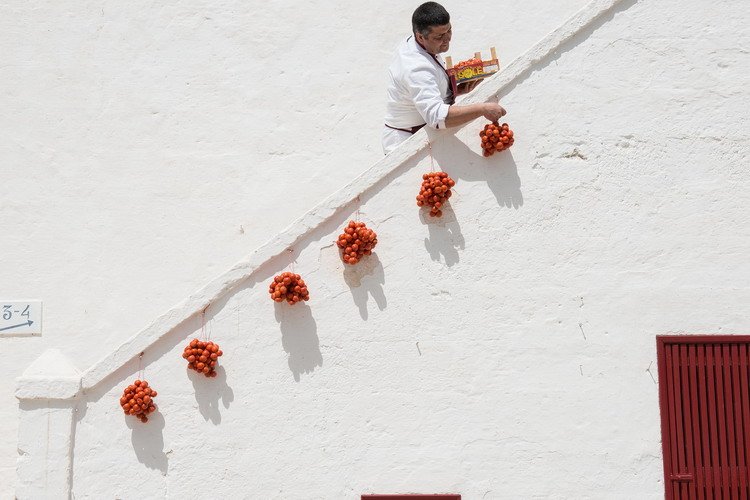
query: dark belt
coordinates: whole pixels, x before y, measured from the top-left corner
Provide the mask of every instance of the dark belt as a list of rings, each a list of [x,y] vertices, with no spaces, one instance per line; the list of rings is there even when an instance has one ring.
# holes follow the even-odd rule
[[[422,124],[417,126],[414,126],[409,129],[408,129],[393,127],[387,124],[385,124],[386,127],[395,130],[406,132],[412,134],[414,134],[421,129],[426,126],[426,124]]]

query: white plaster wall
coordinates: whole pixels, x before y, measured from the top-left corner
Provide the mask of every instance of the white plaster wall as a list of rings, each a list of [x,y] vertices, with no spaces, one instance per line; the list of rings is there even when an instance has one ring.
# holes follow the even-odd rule
[[[712,4],[644,0],[629,3],[592,33],[582,35],[503,98],[518,139],[511,152],[486,160],[478,156],[477,126],[436,138],[434,156],[458,181],[447,223],[424,225],[412,201],[429,160],[411,162],[362,200],[361,217],[375,226],[381,243],[359,288],[356,277],[343,271],[331,242],[355,208],[351,207],[298,246],[295,267],[312,287],[310,307],[277,307],[266,298],[266,283],[286,262],[268,264],[244,288],[210,309],[209,331],[225,350],[222,377],[209,381],[187,375],[179,351],[198,325],[192,321],[146,353],[146,376],[159,392],[160,413],[146,427],[122,417],[116,403],[123,386],[135,377],[135,363],[117,372],[82,401],[77,416],[73,488],[76,498],[135,497],[134,477],[139,495],[195,497],[194,477],[204,473],[219,480],[216,496],[299,498],[354,498],[362,492],[458,491],[466,498],[531,497],[661,497],[662,486],[656,385],[646,370],[655,359],[654,335],[669,332],[748,333],[748,321],[740,314],[748,300],[747,153],[748,30],[744,4],[738,1]],[[53,238],[41,249],[17,227],[11,253],[17,253],[11,291],[29,296],[28,282],[66,306],[49,319],[62,328],[39,339],[2,339],[22,369],[46,345],[60,345],[86,367],[156,315],[249,251],[244,245],[256,236],[255,246],[273,233],[232,235],[238,210],[277,230],[305,210],[268,214],[275,186],[289,171],[255,187],[265,194],[245,207],[204,205],[214,192],[224,201],[236,195],[219,179],[206,183],[191,210],[180,205],[202,175],[162,164],[152,169],[118,161],[79,173],[91,176],[86,190],[39,198],[37,203],[81,202],[79,215],[100,207],[115,223],[105,235],[86,227],[82,243],[63,239],[77,218],[52,203],[37,234]],[[163,219],[188,228],[182,214],[205,212],[192,240],[168,233],[152,248],[134,231],[133,212],[117,205],[114,176],[125,168],[138,183],[160,168],[175,186],[175,213]],[[343,182],[356,148],[328,143],[337,154],[319,169]],[[41,172],[51,170],[38,157],[39,179],[55,186],[85,158],[83,144],[58,166],[55,184]],[[138,221],[153,231],[165,199],[135,198],[132,208],[150,207]],[[237,138],[236,174],[266,141],[251,149]],[[34,221],[27,200],[16,194],[16,206],[2,198],[3,208]],[[189,154],[182,144],[181,160],[217,164],[209,154]],[[346,126],[316,140],[334,141],[358,132]],[[152,151],[164,153],[166,140],[150,132]],[[81,315],[70,310],[103,303],[106,309]],[[21,159],[22,141],[9,141],[9,154]],[[205,256],[178,253],[179,247],[204,248]],[[149,264],[124,267],[141,252]],[[113,241],[108,260],[95,258]],[[49,266],[48,275],[37,275],[37,266]],[[517,32],[541,27],[530,22]],[[377,159],[377,138],[369,151]]]
[[[0,241],[0,299],[37,298],[44,300],[44,335],[40,338],[0,338],[7,376],[0,384],[0,498],[12,498],[16,462],[17,410],[13,381],[45,348],[61,348],[83,370],[160,314],[259,246],[382,156],[379,142],[384,104],[385,71],[394,46],[409,30],[409,15],[418,2],[280,2],[196,1],[160,5],[152,2],[24,2],[13,0],[0,4],[0,211],[3,223]],[[501,14],[493,1],[444,2],[452,12],[455,26],[454,56],[469,55],[494,43],[504,61],[512,60],[585,4],[585,0],[516,2]],[[474,15],[491,9],[497,16]]]

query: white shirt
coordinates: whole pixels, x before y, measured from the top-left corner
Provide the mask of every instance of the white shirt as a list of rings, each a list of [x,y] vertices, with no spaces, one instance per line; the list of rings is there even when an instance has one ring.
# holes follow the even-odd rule
[[[385,123],[391,127],[407,129],[424,124],[436,129],[444,129],[452,94],[442,58],[438,55],[434,57],[417,43],[414,36],[410,37],[399,45],[397,52],[389,68],[389,77],[387,89],[387,103]]]

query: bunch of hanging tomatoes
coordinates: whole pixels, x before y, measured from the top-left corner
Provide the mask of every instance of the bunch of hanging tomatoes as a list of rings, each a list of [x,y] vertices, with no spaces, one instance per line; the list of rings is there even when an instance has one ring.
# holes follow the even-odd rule
[[[509,129],[507,122],[500,125],[496,122],[487,124],[480,133],[483,156],[488,157],[497,152],[503,151],[513,145],[514,141],[513,131]]]
[[[276,276],[269,286],[269,292],[273,300],[277,302],[283,302],[285,299],[289,304],[293,305],[301,301],[305,301],[309,300],[309,293],[306,284],[299,274],[295,274],[290,272],[285,272]]]
[[[123,395],[120,399],[120,403],[123,410],[126,415],[133,415],[140,419],[144,423],[148,421],[147,415],[155,411],[156,407],[153,399],[157,396],[157,392],[150,387],[147,381],[142,381],[138,379],[124,390]]]
[[[182,357],[188,361],[188,367],[200,373],[202,373],[207,377],[216,377],[217,375],[215,368],[218,362],[218,357],[222,356],[223,352],[220,349],[218,344],[210,341],[204,342],[194,338],[185,348]]]
[[[343,250],[342,258],[345,263],[353,265],[357,263],[364,255],[370,255],[377,242],[377,237],[376,233],[361,222],[349,221],[349,222],[343,233],[338,237],[337,246]]]
[[[446,172],[432,172],[423,175],[423,180],[419,195],[416,198],[418,206],[430,206],[430,217],[442,217],[442,208],[444,204],[452,195],[451,188],[455,185],[455,181],[449,177]]]

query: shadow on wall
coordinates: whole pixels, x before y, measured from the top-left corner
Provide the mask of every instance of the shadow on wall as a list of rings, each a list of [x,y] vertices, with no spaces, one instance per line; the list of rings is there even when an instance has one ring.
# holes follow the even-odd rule
[[[354,302],[358,307],[362,319],[367,320],[368,316],[367,304],[368,298],[368,294],[372,296],[381,312],[386,308],[387,302],[382,285],[385,284],[384,269],[376,253],[364,257],[358,264],[353,266],[345,264],[343,274],[345,282],[349,286]]]
[[[204,324],[225,307],[226,303],[234,294],[230,294],[212,305],[205,317],[198,313],[192,315],[186,319],[144,351],[142,359],[133,358],[105,378],[103,382],[86,391],[86,401],[97,402],[116,386],[120,387],[132,381],[139,369],[146,368],[191,336],[200,332]],[[165,476],[168,471],[168,457],[164,450],[163,430],[165,426],[165,420],[159,409],[157,400],[157,411],[149,415],[149,421],[145,424],[131,416],[124,415],[126,425],[131,429],[132,446],[138,460],[148,468],[157,469]],[[227,409],[234,398],[233,390],[227,385],[225,369],[219,363],[216,378],[202,380],[203,376],[186,368],[195,389],[196,397],[202,416],[216,424],[221,421],[218,405],[219,398]],[[77,407],[76,422],[80,422],[85,417],[86,407],[85,402]],[[243,286],[251,288],[256,282],[249,279]],[[116,398],[112,404],[117,404]]]
[[[286,303],[274,303],[276,319],[279,323],[282,336],[282,347],[288,355],[288,364],[296,382],[300,382],[301,373],[312,373],[316,367],[321,367],[323,363],[322,355],[320,351],[316,324],[312,316],[310,307],[303,303],[292,306]]]
[[[621,2],[593,21],[586,27],[576,32],[575,35],[563,43],[556,49],[546,56],[538,60],[535,64],[531,64],[527,70],[522,72],[508,85],[501,90],[500,97],[510,94],[517,86],[521,84],[533,74],[543,70],[553,62],[557,61],[564,54],[568,52],[590,37],[594,32],[604,25],[607,24],[619,13],[627,10],[638,2],[638,0],[627,0]]]
[[[219,406],[220,399],[225,409],[229,408],[230,404],[234,399],[234,392],[227,383],[227,376],[226,371],[222,365],[218,364],[216,370],[217,376],[214,378],[209,378],[193,370],[186,368],[187,373],[194,387],[196,400],[199,406],[199,411],[206,421],[210,421],[215,424],[221,423],[221,414]]]
[[[523,196],[521,190],[521,183],[515,161],[510,150],[496,153],[488,159],[473,151],[465,144],[452,134],[444,134],[433,146],[433,156],[438,163],[457,183],[455,190],[458,196],[462,190],[459,181],[486,181],[489,188],[495,197],[499,206],[510,208],[520,208],[523,204]],[[477,134],[477,145],[479,139]]]
[[[138,460],[147,467],[153,469],[157,469],[165,476],[168,471],[168,458],[164,450],[164,445],[163,430],[165,426],[165,421],[163,416],[157,407],[157,411],[150,414],[148,423],[144,424],[138,420],[131,416],[123,415],[126,425],[132,430],[131,437],[132,444]]]
[[[458,250],[463,250],[465,247],[465,240],[461,232],[459,224],[449,200],[442,208],[443,214],[440,218],[429,216],[429,210],[423,206],[419,215],[421,222],[427,226],[429,233],[429,238],[425,238],[424,243],[426,248],[430,254],[432,260],[439,262],[441,257],[445,260],[445,264],[449,267],[459,262],[459,255]],[[448,172],[452,176],[452,171]]]

